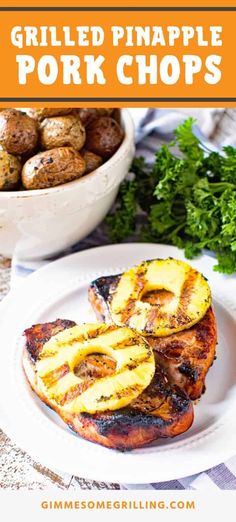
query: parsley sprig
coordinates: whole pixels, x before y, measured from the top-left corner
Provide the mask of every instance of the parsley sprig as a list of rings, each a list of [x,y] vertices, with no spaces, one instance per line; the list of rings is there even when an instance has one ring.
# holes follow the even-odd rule
[[[236,149],[230,146],[224,147],[222,153],[214,152],[206,153],[202,144],[193,131],[194,120],[189,118],[175,130],[174,139],[169,145],[164,144],[155,155],[155,162],[151,167],[146,164],[144,158],[135,158],[132,167],[133,178],[126,180],[122,183],[114,212],[107,218],[109,235],[112,240],[118,242],[134,234],[140,240],[172,244],[185,249],[186,258],[192,259],[204,249],[209,249],[215,253],[218,261],[214,270],[230,274],[236,271]],[[144,223],[140,230],[138,216],[142,213]],[[176,154],[176,146],[181,153]]]

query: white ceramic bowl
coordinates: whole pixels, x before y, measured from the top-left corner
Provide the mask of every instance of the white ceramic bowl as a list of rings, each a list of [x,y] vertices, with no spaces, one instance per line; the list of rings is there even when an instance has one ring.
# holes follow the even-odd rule
[[[0,254],[9,257],[16,255],[19,259],[32,260],[50,256],[60,251],[86,236],[101,222],[108,212],[117,194],[119,185],[126,175],[131,164],[134,152],[134,131],[132,119],[127,110],[122,109],[122,124],[125,135],[123,142],[116,153],[103,165],[91,173],[79,179],[60,186],[48,189],[25,191],[0,192]]]

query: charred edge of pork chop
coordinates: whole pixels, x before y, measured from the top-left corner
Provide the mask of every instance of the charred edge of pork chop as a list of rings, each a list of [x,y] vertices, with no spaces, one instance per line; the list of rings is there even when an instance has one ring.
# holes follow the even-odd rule
[[[111,298],[112,294],[115,290],[118,284],[121,274],[114,276],[107,276],[101,277],[95,280],[91,283],[89,288],[88,293],[89,300],[95,313],[98,320],[108,322],[113,322],[110,313],[109,306],[109,302]]]
[[[106,446],[124,451],[144,446],[160,437],[173,437],[184,432],[191,426],[193,419],[193,408],[189,399],[178,387],[170,385],[166,376],[162,369],[157,365],[156,373],[152,382],[146,390],[128,407],[119,410],[93,414],[67,414],[60,407],[56,407],[38,390],[35,365],[45,342],[55,333],[71,326],[70,320],[65,325],[65,321],[58,319],[57,321],[34,326],[26,330],[24,343],[23,360],[24,370],[32,388],[42,401],[55,410],[68,425],[74,431],[86,439]],[[91,373],[91,357],[89,363]],[[33,349],[34,359],[31,358]],[[96,372],[97,370],[97,358],[96,360]]]
[[[70,320],[62,319],[58,319],[54,321],[47,323],[34,325],[24,331],[24,335],[26,339],[27,350],[32,360],[36,361],[40,352],[41,352],[43,344],[44,344],[53,336],[64,330],[72,327],[76,325],[76,323]]]
[[[193,400],[199,398],[205,389],[205,379],[208,371],[214,361],[217,337],[215,317],[212,308],[209,308],[204,317],[196,324],[190,328],[177,333],[164,337],[158,337],[150,336],[145,338],[151,345],[155,353],[156,360],[164,369],[167,373],[170,380],[182,388],[189,396]],[[89,300],[98,319],[112,322],[109,307],[109,302],[114,291],[120,279],[120,275],[115,276],[101,277],[91,283],[89,290]]]

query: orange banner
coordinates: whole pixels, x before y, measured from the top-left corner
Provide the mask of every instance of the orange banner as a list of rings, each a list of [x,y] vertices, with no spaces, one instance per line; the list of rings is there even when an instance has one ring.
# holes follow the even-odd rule
[[[73,6],[73,1],[70,6],[48,7],[0,7],[1,30],[0,35],[0,51],[2,71],[0,93],[1,106],[66,104],[85,105],[147,106],[184,105],[236,105],[236,77],[233,70],[233,50],[235,46],[234,37],[236,22],[236,7],[188,6],[155,6],[141,7],[138,1],[136,6],[98,6],[94,3],[94,7]]]

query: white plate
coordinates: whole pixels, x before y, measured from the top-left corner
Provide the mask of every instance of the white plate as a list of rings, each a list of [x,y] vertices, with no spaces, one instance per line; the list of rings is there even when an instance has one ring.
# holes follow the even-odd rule
[[[211,270],[215,260],[205,255],[190,263],[197,268],[207,277],[213,293],[214,307],[217,319],[219,343],[217,349],[217,358],[207,377],[207,390],[201,400],[195,407],[195,418],[193,426],[187,433],[174,439],[160,440],[150,446],[126,453],[110,450],[82,439],[74,434],[60,419],[35,396],[26,382],[21,365],[21,355],[20,337],[23,330],[34,323],[52,320],[58,317],[71,319],[77,322],[96,321],[87,299],[87,290],[90,281],[101,275],[114,274],[145,259],[171,256],[184,260],[183,252],[171,246],[147,244],[125,244],[96,248],[77,253],[52,263],[30,276],[4,300],[0,310],[1,319],[0,332],[1,343],[0,394],[3,427],[15,441],[19,445],[43,464],[63,471],[90,479],[128,483],[144,483],[168,480],[193,474],[218,464],[236,454],[236,352],[235,348],[236,286],[236,278],[223,276]]]

